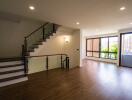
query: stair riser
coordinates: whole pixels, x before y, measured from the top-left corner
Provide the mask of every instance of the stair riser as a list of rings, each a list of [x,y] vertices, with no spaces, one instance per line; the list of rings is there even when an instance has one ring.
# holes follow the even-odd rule
[[[21,61],[12,61],[8,62],[0,62],[0,66],[5,66],[10,65],[21,64],[23,62]]]
[[[10,71],[15,70],[24,69],[24,66],[14,66],[16,67],[12,67],[8,68],[9,67],[5,68],[0,68],[0,72]]]
[[[23,77],[23,78],[16,79],[4,82],[2,82],[0,83],[0,87],[8,86],[9,85],[21,82],[26,81],[29,79],[27,77]]]
[[[24,75],[24,71],[20,71],[22,72],[9,73],[9,74],[0,75],[0,79],[8,78],[11,77],[15,76]]]

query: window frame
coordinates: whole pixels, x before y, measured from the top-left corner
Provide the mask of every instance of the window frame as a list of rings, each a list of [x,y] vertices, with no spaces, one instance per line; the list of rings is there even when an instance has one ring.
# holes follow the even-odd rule
[[[89,57],[101,58],[106,59],[117,60],[117,58],[113,59],[109,57],[110,54],[114,54],[114,53],[118,54],[119,50],[118,48],[118,52],[111,52],[109,51],[110,45],[109,47],[110,41],[109,43],[109,38],[115,37],[119,38],[118,37],[117,35],[114,36],[107,36],[94,38],[86,38],[86,56]],[[101,39],[103,38],[108,38],[108,52],[102,51],[101,50]],[[95,39],[99,39],[99,51],[93,51],[93,40]],[[87,50],[87,40],[92,40],[92,50]],[[108,53],[108,58],[101,57],[101,53]],[[97,57],[93,56],[93,53],[96,53],[94,52],[99,53],[99,57]],[[92,56],[88,56],[87,53],[90,52],[92,53]]]
[[[99,58],[100,56],[100,39],[98,38],[87,38],[86,41],[86,55],[87,57],[87,52],[91,52],[92,54],[92,56],[88,56],[88,57],[92,57]],[[93,51],[93,40],[95,39],[99,39],[99,51]],[[92,50],[87,50],[87,42],[88,40],[92,40]],[[94,52],[99,53],[99,57],[97,57],[93,56],[93,53],[96,53]]]

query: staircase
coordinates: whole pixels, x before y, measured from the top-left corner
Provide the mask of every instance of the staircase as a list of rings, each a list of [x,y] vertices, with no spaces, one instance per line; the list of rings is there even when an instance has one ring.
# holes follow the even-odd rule
[[[39,45],[42,45],[44,41],[45,42],[48,40],[46,39],[50,39],[50,37],[54,35],[56,32],[59,26],[59,25],[51,23],[47,23],[43,25],[31,33],[27,36],[25,38],[25,42],[23,46],[23,52],[24,56],[29,56],[30,54],[30,52],[34,52],[35,49],[39,47]]]
[[[9,85],[20,82],[25,81],[28,79],[25,73],[24,64],[21,60],[17,60],[19,61],[12,61],[4,62],[0,62],[0,87],[1,87]]]
[[[45,23],[45,24],[41,26],[37,29],[31,33],[27,36],[26,36],[24,41],[24,45],[22,45],[22,55],[21,60],[15,60],[0,62],[0,87],[1,87],[17,83],[28,80],[27,73],[28,75],[28,56],[30,56],[30,53],[35,51],[34,50],[34,49],[39,47],[40,44],[41,46],[44,41],[45,43],[48,38],[49,40],[51,35],[52,37],[55,32],[56,34],[57,29],[59,25],[58,25],[51,23]]]

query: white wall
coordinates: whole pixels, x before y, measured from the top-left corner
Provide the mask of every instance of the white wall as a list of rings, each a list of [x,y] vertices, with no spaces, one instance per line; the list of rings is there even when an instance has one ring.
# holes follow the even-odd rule
[[[41,55],[56,54],[60,54],[60,53],[64,54],[68,54],[68,55],[70,58],[70,68],[73,68],[80,65],[80,50],[79,51],[76,49],[80,49],[80,32],[79,30],[72,30],[68,28],[63,28],[65,27],[61,28],[60,28],[54,36],[50,36],[52,37],[45,42],[44,41],[42,46],[41,44],[38,49],[35,49],[35,52],[34,52],[30,54],[31,56],[36,55]],[[45,58],[43,57],[41,58],[33,58],[29,59],[29,73],[33,73],[42,71],[46,70],[45,63]],[[49,60],[49,69],[51,69],[55,68],[60,67],[60,56],[56,57],[50,57]],[[68,37],[70,41],[68,42],[70,43],[66,43],[64,40],[65,37]]]
[[[124,28],[126,29],[121,29],[117,32],[119,33],[123,33],[132,32],[132,28]]]
[[[80,40],[80,64],[81,68],[83,65],[83,61],[82,60],[86,58],[86,37],[82,30],[81,29]]]
[[[42,25],[42,23],[38,21],[31,20],[23,18],[18,18],[13,16],[12,15],[10,19],[8,18],[1,18],[0,16],[0,58],[16,57],[20,57],[21,55],[21,47],[24,42],[24,37],[33,31],[37,28]]]

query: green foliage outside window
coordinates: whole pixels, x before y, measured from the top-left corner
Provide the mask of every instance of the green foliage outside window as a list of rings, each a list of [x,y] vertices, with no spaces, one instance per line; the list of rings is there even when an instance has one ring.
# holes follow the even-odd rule
[[[112,59],[116,59],[117,58],[118,46],[117,44],[113,44],[109,47],[109,51],[108,48],[103,48],[100,50],[104,52],[114,52],[114,53],[109,53],[109,55],[108,55],[108,53],[103,53],[101,54],[101,57],[103,57],[103,58],[112,58]],[[108,57],[109,56],[109,57]]]

